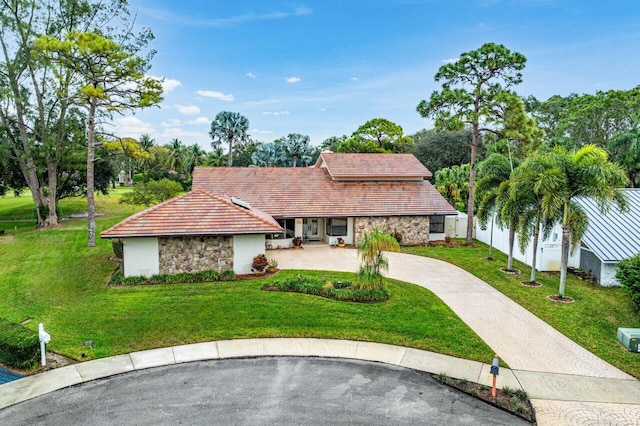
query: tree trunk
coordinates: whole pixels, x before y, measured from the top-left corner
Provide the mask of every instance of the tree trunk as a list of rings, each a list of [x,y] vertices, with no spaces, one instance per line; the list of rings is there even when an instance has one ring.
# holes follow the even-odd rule
[[[96,226],[95,221],[95,208],[94,185],[94,163],[95,141],[95,125],[96,103],[96,99],[91,99],[88,119],[87,124],[87,135],[88,139],[87,144],[87,200],[88,226],[88,247],[95,247],[96,243],[95,230]]]
[[[229,141],[229,146],[228,163],[228,167],[232,167],[233,155],[232,149],[233,143],[233,142],[231,138]]]
[[[537,249],[539,237],[540,223],[540,217],[536,218],[536,223],[533,235],[533,253],[531,270],[530,281],[531,283],[535,283],[536,277],[537,253]]]
[[[466,240],[467,244],[472,244],[473,240],[474,205],[474,201],[475,171],[475,165],[477,149],[478,145],[479,133],[478,123],[474,123],[472,129],[472,139],[471,148],[470,167],[468,204],[467,233]]]
[[[508,257],[507,270],[511,271],[512,269],[513,271],[513,253],[515,234],[515,222],[514,224],[512,220],[509,227],[509,250]]]
[[[48,203],[48,217],[46,220],[46,224],[49,226],[54,226],[58,224],[58,218],[56,209],[57,203],[56,197],[57,191],[57,164],[50,163],[47,165],[48,177],[49,194]]]
[[[568,260],[570,244],[570,226],[563,224],[562,229],[561,256],[561,265],[559,291],[559,295],[564,298],[565,296],[566,278],[567,274]]]
[[[490,244],[489,251],[488,260],[493,260],[492,254],[493,246],[493,236],[494,230],[495,214],[492,210],[491,219],[490,238]]]

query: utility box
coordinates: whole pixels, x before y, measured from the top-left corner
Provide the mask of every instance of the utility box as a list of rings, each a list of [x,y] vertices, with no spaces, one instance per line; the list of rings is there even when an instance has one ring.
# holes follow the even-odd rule
[[[631,352],[640,352],[640,346],[639,348],[640,340],[640,328],[618,328],[617,335],[617,340]]]

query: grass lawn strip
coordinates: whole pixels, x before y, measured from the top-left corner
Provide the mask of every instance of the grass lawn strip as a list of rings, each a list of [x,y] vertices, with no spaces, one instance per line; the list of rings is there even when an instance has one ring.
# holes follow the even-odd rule
[[[622,288],[605,288],[582,281],[571,275],[567,277],[566,295],[574,299],[575,303],[567,304],[550,302],[546,297],[558,293],[559,273],[536,273],[536,281],[542,283],[541,287],[528,287],[521,284],[530,275],[530,267],[520,262],[514,261],[514,266],[522,271],[522,275],[508,275],[499,270],[506,265],[507,255],[494,249],[495,262],[487,262],[488,246],[476,241],[474,247],[461,246],[457,247],[435,246],[402,248],[403,252],[439,259],[453,264],[471,273],[489,284],[531,312],[575,342],[611,364],[640,379],[640,355],[628,351],[616,341],[617,327],[640,328],[640,316]]]

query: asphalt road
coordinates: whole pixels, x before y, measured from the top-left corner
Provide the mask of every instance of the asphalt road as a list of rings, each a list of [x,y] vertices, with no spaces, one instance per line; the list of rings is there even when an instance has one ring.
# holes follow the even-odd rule
[[[5,426],[47,424],[65,425],[88,424],[94,425],[113,424],[155,425],[162,424],[249,424],[253,425],[292,424],[335,424],[340,423],[373,425],[404,424],[457,425],[515,425],[527,423],[498,409],[439,383],[422,373],[388,365],[358,361],[315,358],[279,358],[266,358],[205,361],[137,371],[87,383],[58,391],[0,410],[0,424]]]

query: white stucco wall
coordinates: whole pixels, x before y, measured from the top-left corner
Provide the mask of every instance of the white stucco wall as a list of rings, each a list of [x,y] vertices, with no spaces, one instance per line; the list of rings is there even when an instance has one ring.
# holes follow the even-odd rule
[[[551,233],[549,239],[543,240],[541,232],[538,244],[537,262],[537,269],[541,271],[560,271],[561,247],[561,239],[562,233],[560,225],[557,225]],[[493,235],[493,248],[508,254],[509,246],[509,241],[508,237],[509,231],[506,227],[502,229],[496,224],[494,224]],[[518,243],[518,235],[516,234],[514,243],[515,245],[513,253],[514,258],[530,266],[533,259],[533,250],[531,242],[524,253],[521,253]],[[476,221],[476,239],[487,244],[490,244],[491,232],[491,223],[488,223],[486,230],[483,230]],[[580,263],[580,250],[576,249],[574,254],[569,257],[568,265],[572,267],[579,267]]]
[[[124,273],[125,277],[132,276],[145,276],[149,277],[159,273],[159,261],[158,238],[128,238],[122,240],[123,244],[124,268]]]
[[[617,269],[617,263],[607,263],[603,262],[602,264],[600,284],[605,287],[614,286],[620,286],[620,284],[616,277],[615,277]]]
[[[233,260],[234,270],[235,274],[248,274],[252,272],[251,267],[253,259],[256,255],[265,253],[265,235],[235,235],[233,238],[233,244],[234,256]]]

